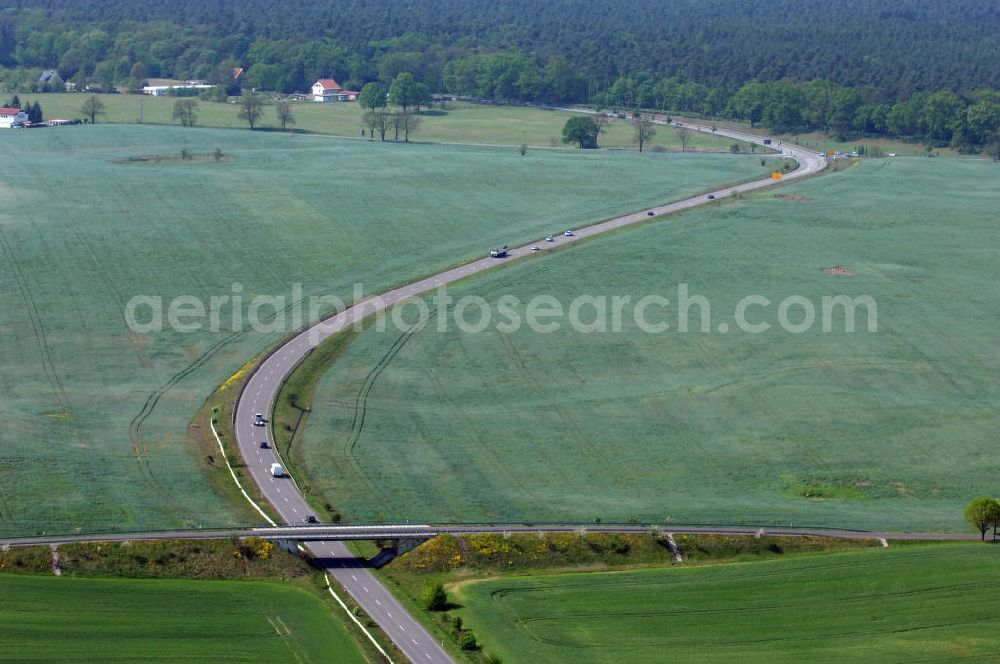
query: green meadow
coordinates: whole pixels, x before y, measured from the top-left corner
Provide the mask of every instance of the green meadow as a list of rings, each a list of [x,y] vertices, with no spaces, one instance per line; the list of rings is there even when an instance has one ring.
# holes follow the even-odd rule
[[[566,662],[568,654],[579,664],[680,661],[701,663],[741,661],[793,662],[874,661],[884,662],[987,661],[1000,656],[1000,615],[990,588],[1000,580],[997,547],[956,544],[863,550],[824,555],[700,567],[508,578],[460,583],[453,587],[454,598],[463,608],[456,612],[485,648],[512,662]]]
[[[966,530],[961,510],[973,496],[996,494],[1000,384],[996,379],[997,284],[1000,280],[1000,168],[989,161],[903,159],[867,161],[843,171],[618,233],[565,251],[539,256],[457,285],[451,296],[477,295],[494,304],[505,294],[519,299],[513,310],[524,321],[527,302],[539,295],[553,295],[565,309],[577,296],[664,296],[671,304],[648,318],[671,326],[663,333],[642,331],[626,307],[620,331],[582,333],[563,322],[556,332],[498,330],[499,314],[478,334],[461,332],[453,322],[442,333],[434,321],[399,344],[400,332],[367,331],[356,339],[318,383],[309,415],[293,446],[293,458],[313,489],[349,519],[489,521],[628,521],[818,525],[867,529]],[[858,307],[854,332],[847,332],[843,307],[823,314],[823,297],[872,297],[876,330],[869,332],[867,307]],[[815,323],[794,333],[780,327],[780,303],[790,297],[804,298],[815,310]],[[747,322],[769,324],[766,333],[743,331],[735,322],[736,305],[747,295],[766,298],[770,306],[753,305],[746,312]],[[680,285],[708,302],[708,328],[701,329],[704,307],[692,305],[680,316]],[[807,314],[800,303],[786,317],[797,325]],[[590,322],[595,314],[587,307],[579,317]]]
[[[145,661],[189,663],[200,662],[312,662],[365,663],[365,659],[343,625],[335,619],[332,610],[315,595],[286,583],[255,581],[160,580],[76,578],[0,574],[0,647],[7,662],[74,662]]]
[[[562,146],[561,131],[566,120],[574,115],[569,112],[510,106],[484,106],[448,102],[445,107],[420,111],[420,127],[411,138],[423,142],[489,144],[518,146],[524,143],[530,146],[553,147]],[[292,102],[295,130],[357,138],[361,137],[363,109],[356,103],[320,103]],[[97,123],[136,123],[140,121],[150,124],[180,124],[171,117],[176,98],[139,95],[100,95],[99,99],[106,105],[106,115],[97,117]],[[21,94],[22,103],[39,102],[47,119],[56,118],[70,119],[83,118],[80,109],[88,94]],[[233,103],[199,101],[196,126],[238,128],[246,128],[246,123],[238,118],[238,106]],[[630,121],[613,118],[600,142],[602,147],[634,147],[633,130]],[[734,140],[690,131],[687,147],[712,150],[727,150]],[[658,127],[656,135],[648,147],[681,148],[681,142],[676,128]],[[271,131],[280,129],[272,103],[267,103],[260,128]]]
[[[215,492],[207,478],[205,452],[199,453],[188,434],[188,424],[207,396],[249,360],[283,336],[280,325],[258,331],[248,327],[246,307],[256,295],[284,296],[289,306],[294,283],[302,283],[301,297],[332,294],[350,302],[354,283],[363,284],[366,295],[484,254],[490,248],[690,195],[710,184],[758,176],[763,171],[755,157],[534,150],[523,156],[511,148],[386,144],[243,130],[100,124],[0,133],[0,147],[11,165],[0,178],[0,392],[5,424],[0,433],[0,458],[6,479],[0,483],[0,534],[224,524],[249,518]],[[182,332],[165,324],[170,302],[179,295],[191,295],[210,307],[210,297],[242,296],[242,320],[233,322],[231,301],[221,309],[217,333],[205,317],[200,331]],[[161,298],[164,330],[136,334],[124,322],[128,303],[136,296]],[[143,323],[153,316],[148,307],[136,311]],[[168,157],[161,161],[128,161],[151,156]],[[179,158],[185,149],[197,157],[187,162]],[[218,163],[210,156],[216,148],[225,155]]]

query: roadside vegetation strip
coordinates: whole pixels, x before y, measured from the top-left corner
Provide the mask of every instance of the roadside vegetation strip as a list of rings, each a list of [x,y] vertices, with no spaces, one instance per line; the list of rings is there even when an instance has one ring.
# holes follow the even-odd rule
[[[224,448],[223,443],[216,430],[214,422],[210,420],[209,422],[213,435],[215,438],[224,462],[234,482],[243,496],[248,502],[261,516],[266,522],[272,526],[278,525],[250,496],[246,491],[232,467],[229,461]]]
[[[325,404],[297,434],[295,452],[314,490],[352,521],[381,517],[390,521],[582,520],[668,522],[846,525],[873,531],[965,531],[961,513],[971,496],[992,494],[987,476],[966,460],[989,458],[990,405],[1000,404],[1000,390],[985,367],[1000,361],[981,297],[1000,277],[1000,266],[981,251],[995,239],[996,164],[978,160],[895,159],[866,162],[838,174],[781,188],[804,198],[775,197],[773,191],[748,194],[741,205],[697,210],[663,224],[654,224],[468,280],[449,290],[454,298],[474,294],[492,302],[509,293],[526,302],[538,295],[556,295],[565,304],[578,295],[661,294],[674,303],[665,318],[675,329],[679,283],[710,302],[710,330],[701,332],[700,306],[690,306],[689,333],[646,334],[627,321],[622,334],[578,334],[567,326],[552,334],[486,332],[472,335],[426,328],[413,337],[368,392],[369,416],[355,452],[377,490],[353,481],[347,449],[355,402],[370,368],[391,346],[396,337],[366,330],[351,345],[316,386],[313,402]],[[844,315],[833,312],[830,334],[822,331],[822,297],[871,295],[877,303],[878,333],[868,334],[865,307],[858,309],[855,332],[846,334]],[[817,324],[801,335],[783,332],[776,317],[779,302],[799,294],[815,306]],[[766,334],[742,334],[734,326],[734,308],[742,297],[757,294],[773,303],[754,314],[774,327]],[[931,430],[948,433],[941,443],[928,437]],[[717,332],[720,321],[733,326],[728,335]],[[899,450],[921,450],[921,462]],[[857,277],[828,272],[847,267]]]
[[[627,647],[631,661],[660,661],[665,651],[678,661],[715,662],[764,659],[777,662],[852,660],[863,658],[885,661],[924,660],[944,661],[992,659],[1000,649],[1000,620],[992,594],[981,590],[1000,582],[1000,549],[972,543],[881,548],[735,564],[583,574],[543,575],[468,582],[452,586],[455,601],[464,607],[448,612],[474,630],[480,643],[507,661],[562,662],[570,649],[579,664],[614,662]]]
[[[385,659],[388,664],[394,664],[393,661],[373,635],[361,622],[354,614],[334,590],[330,582],[329,575],[324,573],[327,589],[332,597],[336,600],[337,603],[364,634],[372,644]]]

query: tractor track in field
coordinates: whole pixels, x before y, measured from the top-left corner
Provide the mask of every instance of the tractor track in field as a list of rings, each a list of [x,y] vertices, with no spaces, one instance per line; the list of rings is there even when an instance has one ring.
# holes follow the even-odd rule
[[[354,451],[363,432],[366,420],[369,396],[378,378],[415,333],[424,327],[431,318],[427,317],[415,323],[402,333],[390,348],[369,372],[356,397],[355,402],[354,414],[351,426],[351,430],[346,447],[347,453],[358,472],[371,484],[370,480],[361,468]]]
[[[58,375],[46,331],[33,294],[26,278],[4,232],[0,226],[0,244],[9,264],[22,299],[29,316],[40,355],[43,370],[61,408],[67,413],[72,410],[71,402]]]

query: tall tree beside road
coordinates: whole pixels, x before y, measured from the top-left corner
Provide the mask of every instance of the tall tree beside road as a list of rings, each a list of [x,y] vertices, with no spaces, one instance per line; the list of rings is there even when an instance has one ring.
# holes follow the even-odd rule
[[[285,101],[281,101],[276,104],[275,109],[280,126],[283,131],[293,127],[296,123],[290,102]]]
[[[987,497],[974,498],[965,509],[964,515],[967,522],[981,532],[981,540],[985,540],[985,534],[991,526],[994,530],[994,540],[996,535],[996,530],[1000,522],[1000,504],[997,500]]]
[[[634,132],[634,136],[640,152],[642,152],[644,145],[654,137],[656,133],[656,129],[654,124],[649,118],[640,117],[633,120]]]
[[[172,115],[173,119],[180,121],[181,125],[189,128],[195,124],[197,117],[196,109],[198,108],[198,103],[195,99],[187,98],[179,99],[175,102]]]
[[[677,130],[677,135],[682,148],[682,152],[686,152],[686,149],[689,143],[691,138],[690,131],[687,127],[679,127]]]
[[[248,123],[250,129],[253,130],[260,120],[263,114],[264,105],[262,97],[256,93],[252,93],[243,97],[240,101],[240,108],[238,117]]]
[[[81,113],[88,118],[91,124],[94,124],[98,115],[105,115],[105,103],[95,95],[91,95],[83,104],[81,108]]]
[[[611,117],[606,113],[602,112],[594,115],[593,118],[597,128],[597,134],[598,138],[606,132]]]
[[[575,116],[568,119],[564,125],[562,132],[562,139],[564,143],[577,143],[581,149],[593,149],[597,147],[597,140],[599,129],[597,122],[591,116]]]

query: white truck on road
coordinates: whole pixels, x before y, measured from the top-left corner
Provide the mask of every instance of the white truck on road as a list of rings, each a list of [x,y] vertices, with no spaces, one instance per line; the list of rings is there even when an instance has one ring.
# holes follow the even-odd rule
[[[283,477],[285,473],[284,469],[282,465],[277,463],[272,463],[270,469],[271,475],[274,477]]]

